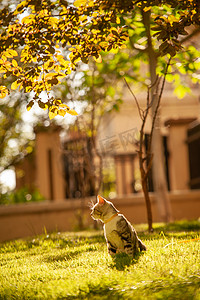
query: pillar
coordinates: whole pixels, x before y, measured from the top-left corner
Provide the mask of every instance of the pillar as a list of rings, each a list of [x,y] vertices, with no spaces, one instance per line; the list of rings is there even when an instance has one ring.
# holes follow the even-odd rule
[[[51,126],[49,127],[38,127],[35,129],[36,137],[36,151],[35,155],[36,161],[36,184],[42,195],[48,200],[59,201],[63,201],[65,198],[65,183],[63,171],[63,166],[61,149],[61,145],[59,133],[61,128],[58,126]]]
[[[186,142],[187,140],[187,132],[188,124],[192,122],[194,119],[187,118],[189,119],[170,119],[164,123],[169,127],[168,147],[169,149],[169,167],[170,187],[172,191],[177,190],[189,190],[189,182],[190,178],[189,171],[189,161],[188,146]]]

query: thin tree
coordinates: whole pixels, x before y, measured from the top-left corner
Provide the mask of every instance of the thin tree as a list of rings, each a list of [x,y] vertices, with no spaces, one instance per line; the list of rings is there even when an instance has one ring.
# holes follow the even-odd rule
[[[142,187],[146,204],[147,216],[149,233],[153,231],[153,220],[151,204],[148,187],[149,186],[148,181],[148,176],[150,171],[152,167],[154,153],[152,149],[152,142],[155,129],[156,120],[160,105],[161,101],[167,74],[168,68],[170,64],[171,58],[170,58],[167,65],[163,78],[157,78],[153,85],[147,87],[147,97],[145,109],[141,108],[138,101],[129,84],[124,80],[133,97],[135,101],[142,124],[140,129],[139,144],[139,148],[138,152],[140,171],[141,175]],[[150,94],[151,96],[151,91],[155,86],[156,88],[155,92],[158,98],[157,104],[152,117],[152,121],[150,133],[148,137],[148,144],[147,149],[148,150],[144,151],[144,141],[147,117],[148,117],[152,107],[154,99],[151,99]],[[162,79],[160,91],[159,90],[159,86]]]

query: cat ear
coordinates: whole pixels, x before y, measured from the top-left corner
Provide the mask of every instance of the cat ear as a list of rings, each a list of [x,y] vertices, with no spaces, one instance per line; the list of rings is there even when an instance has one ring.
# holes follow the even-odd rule
[[[97,197],[97,198],[99,205],[104,205],[105,203],[104,197],[103,199],[99,194]]]

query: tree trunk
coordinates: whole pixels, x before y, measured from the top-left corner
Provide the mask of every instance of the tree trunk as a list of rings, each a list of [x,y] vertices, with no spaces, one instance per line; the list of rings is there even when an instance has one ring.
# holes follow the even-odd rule
[[[142,181],[142,187],[145,199],[147,213],[148,223],[148,228],[149,232],[153,232],[153,223],[152,214],[151,205],[148,189],[147,179],[143,180]]]
[[[148,171],[145,171],[144,166],[144,162],[142,153],[143,137],[144,131],[144,127],[143,125],[145,124],[144,121],[141,129],[140,146],[139,157],[140,169],[142,181],[142,188],[145,200],[146,206],[147,216],[148,224],[148,228],[149,232],[153,232],[153,219],[152,214],[151,203],[149,195],[148,186]]]
[[[147,47],[147,52],[149,60],[149,64],[150,78],[152,87],[151,90],[152,112],[152,119],[157,112],[155,123],[153,130],[152,143],[153,163],[153,180],[155,193],[159,212],[161,220],[165,222],[169,222],[172,218],[171,215],[171,211],[169,197],[167,187],[165,171],[165,167],[163,151],[162,139],[160,127],[160,114],[159,109],[157,110],[158,103],[159,99],[157,86],[156,82],[157,78],[156,74],[157,60],[157,56],[155,51],[154,51],[151,39],[150,26],[150,11],[146,12],[143,12],[143,21],[146,28],[148,46]]]

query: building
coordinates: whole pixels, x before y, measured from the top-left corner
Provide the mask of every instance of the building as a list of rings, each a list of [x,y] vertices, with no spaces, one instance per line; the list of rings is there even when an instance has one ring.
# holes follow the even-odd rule
[[[28,157],[16,167],[17,183],[17,188],[23,185],[33,185],[39,188],[40,192],[47,199],[59,201],[68,198],[77,198],[95,195],[92,177],[89,166],[90,158],[87,154],[91,151],[90,146],[90,139],[84,136],[71,136],[63,143],[60,138],[60,132],[61,128],[58,126],[53,126],[49,128],[45,127],[40,127],[36,128],[36,145],[34,154],[32,158]],[[184,99],[180,100],[175,97],[170,89],[164,94],[160,109],[160,118],[161,130],[163,138],[163,147],[165,154],[165,160],[166,174],[168,182],[168,189],[171,191],[180,191],[194,189],[200,189],[200,104],[198,89],[193,89],[193,95],[188,95]],[[139,164],[137,155],[138,145],[138,135],[140,130],[141,122],[135,103],[128,91],[124,96],[125,100],[119,112],[115,112],[105,115],[100,126],[97,138],[97,147],[99,152],[110,169],[114,169],[116,176],[116,189],[117,195],[127,195],[133,193],[141,192]],[[146,94],[142,94],[137,97],[139,102],[144,108],[146,100]],[[148,136],[150,129],[150,119],[147,120],[146,136]],[[153,185],[152,178],[150,180],[149,190],[153,192]]]

